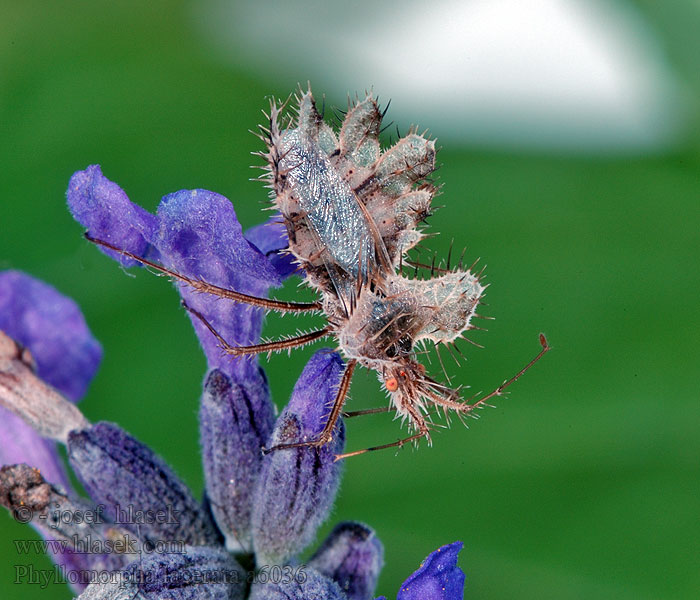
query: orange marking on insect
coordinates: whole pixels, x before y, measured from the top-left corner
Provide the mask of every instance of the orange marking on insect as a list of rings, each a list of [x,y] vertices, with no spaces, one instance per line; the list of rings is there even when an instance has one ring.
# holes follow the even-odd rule
[[[385,386],[387,390],[391,392],[395,392],[398,388],[398,380],[394,377],[392,377],[385,380]]]

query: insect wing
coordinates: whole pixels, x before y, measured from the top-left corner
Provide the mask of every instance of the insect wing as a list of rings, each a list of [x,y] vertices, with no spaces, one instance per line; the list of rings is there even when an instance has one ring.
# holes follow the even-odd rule
[[[287,173],[287,183],[293,189],[305,220],[315,238],[318,250],[340,297],[347,298],[350,293],[349,286],[354,287],[356,281],[367,282],[371,274],[377,270],[377,256],[384,248],[377,248],[377,237],[374,233],[371,218],[360,204],[354,192],[333,167],[327,155],[307,136],[295,129],[286,131],[283,136],[280,169]],[[382,244],[380,237],[378,243]]]

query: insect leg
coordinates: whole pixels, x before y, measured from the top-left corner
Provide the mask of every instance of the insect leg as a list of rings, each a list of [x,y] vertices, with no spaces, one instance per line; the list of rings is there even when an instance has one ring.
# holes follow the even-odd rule
[[[319,302],[307,303],[290,302],[264,298],[260,298],[210,284],[175,272],[154,262],[117,247],[108,242],[93,237],[86,232],[84,237],[92,242],[136,261],[159,272],[191,286],[194,290],[239,302],[281,312],[297,312],[318,311],[322,308]]]
[[[302,346],[327,336],[332,332],[332,328],[328,326],[320,330],[313,331],[308,333],[280,340],[269,342],[245,346],[231,346],[216,330],[201,313],[190,307],[183,300],[182,304],[185,309],[201,321],[218,341],[223,351],[230,355],[237,356],[276,352],[283,350]]]
[[[319,447],[324,445],[331,441],[333,429],[341,413],[350,385],[353,373],[357,363],[357,360],[349,360],[346,367],[334,400],[333,406],[327,422],[317,440],[279,444],[270,448],[263,449],[263,453],[266,454],[278,450],[305,447]]]
[[[414,426],[418,429],[417,433],[392,443],[385,444],[352,452],[336,455],[335,459],[336,461],[350,457],[360,455],[372,451],[380,450],[395,447],[401,448],[406,444],[420,439],[424,437],[430,439],[428,425],[418,411],[416,411],[413,407],[407,406],[408,413]]]

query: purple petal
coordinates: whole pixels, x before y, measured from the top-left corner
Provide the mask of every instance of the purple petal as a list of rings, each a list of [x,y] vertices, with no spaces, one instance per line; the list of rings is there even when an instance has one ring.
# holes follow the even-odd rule
[[[56,442],[41,437],[18,416],[3,407],[0,407],[0,464],[9,465],[26,463],[37,467],[48,481],[70,491],[71,485],[68,476],[57,451]]]
[[[155,217],[131,202],[120,188],[102,175],[98,165],[74,174],[68,189],[68,204],[76,219],[89,229],[90,234],[131,252],[162,263],[167,268],[193,278],[255,296],[266,296],[269,287],[279,285],[281,280],[274,266],[259,250],[245,240],[231,203],[223,196],[203,190],[184,190],[164,197]],[[260,309],[194,291],[187,286],[179,285],[181,294],[189,306],[201,313],[230,345],[252,344],[258,341],[263,315]],[[211,369],[217,368],[241,385],[260,389],[264,382],[254,359],[233,359],[222,351],[217,340],[199,319],[191,317]],[[125,264],[134,263],[107,252]],[[269,404],[269,398],[259,398],[260,405]]]
[[[280,582],[274,580],[262,584],[261,571],[251,589],[250,600],[346,600],[346,597],[335,582],[311,568],[298,567],[300,568],[288,567],[291,569],[289,575],[285,569]]]
[[[242,386],[234,382],[222,372],[216,369],[210,372],[205,382],[200,409],[200,428],[206,489],[213,515],[220,529],[226,537],[226,547],[233,552],[252,552],[251,525],[252,497],[262,464],[262,448],[270,435],[274,422],[272,406],[268,399],[267,383],[261,378],[258,387],[249,382],[247,386]]]
[[[101,422],[81,431],[74,431],[69,435],[67,448],[70,463],[93,500],[98,504],[104,505],[105,514],[116,523],[120,523],[144,539],[154,543],[165,541],[177,541],[193,545],[213,545],[219,542],[219,536],[208,514],[195,499],[187,487],[152,450],[113,424]],[[160,517],[145,520],[137,515],[147,511]]]
[[[256,553],[263,564],[282,564],[312,541],[318,527],[327,516],[336,494],[340,478],[341,465],[333,459],[344,447],[343,423],[339,420],[331,442],[319,448],[308,447],[273,451],[265,456],[253,506],[253,534]],[[338,354],[320,349],[309,361],[295,387],[290,401],[278,420],[268,445],[301,441],[311,441],[317,439],[327,420],[343,370],[343,364]]]
[[[246,239],[257,247],[271,262],[282,279],[294,274],[298,274],[303,275],[294,261],[294,257],[286,251],[288,247],[288,237],[286,229],[279,215],[270,219],[265,223],[251,228],[245,232]]]
[[[36,364],[38,376],[74,401],[83,396],[99,365],[102,353],[100,345],[91,334],[77,305],[50,285],[17,271],[5,271],[0,273],[0,330],[30,350]],[[19,418],[0,406],[0,464],[28,463],[39,468],[48,480],[69,489],[70,484],[53,442],[43,439]]]
[[[244,239],[232,203],[222,196],[205,190],[184,190],[164,197],[158,209],[158,230],[153,240],[166,266],[185,275],[254,296],[266,296],[269,287],[279,285],[280,279],[271,263],[264,255]],[[195,292],[187,286],[180,286],[181,295],[190,307],[200,312],[230,345],[245,345],[255,343],[259,338],[263,314],[261,309],[221,299],[215,296]],[[249,359],[234,360],[222,352],[216,339],[198,319],[193,318],[193,323],[211,368],[218,368],[238,381],[257,376],[257,365]]]
[[[98,367],[102,354],[100,345],[91,334],[77,304],[47,284],[17,271],[0,272],[0,328],[12,338],[30,350],[36,363],[38,376],[75,402],[83,396]]]
[[[93,237],[109,242],[116,246],[139,256],[154,255],[150,252],[149,244],[157,223],[155,217],[139,206],[131,202],[120,187],[103,176],[99,165],[93,165],[82,171],[75,172],[70,181],[67,192],[68,206],[74,218],[84,226]],[[132,266],[140,264],[122,255],[100,247],[102,251],[125,266]]]
[[[360,523],[352,522],[339,523],[310,560],[309,565],[338,583],[348,600],[371,600],[383,563],[383,546],[372,529]]]
[[[465,576],[463,572],[457,565],[458,555],[463,546],[463,542],[455,542],[440,548],[429,555],[415,572],[405,580],[397,595],[397,600],[462,600],[463,596]]]

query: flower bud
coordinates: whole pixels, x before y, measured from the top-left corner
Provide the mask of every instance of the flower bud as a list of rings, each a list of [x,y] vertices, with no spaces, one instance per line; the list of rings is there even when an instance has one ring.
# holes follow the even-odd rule
[[[270,435],[274,419],[266,383],[262,376],[254,383],[245,387],[239,385],[218,369],[213,369],[205,381],[200,410],[200,428],[206,489],[212,512],[219,527],[226,537],[226,547],[233,552],[252,552],[251,522],[252,497],[262,465],[262,448]]]
[[[337,525],[321,546],[309,561],[309,566],[336,581],[349,600],[371,600],[383,563],[383,547],[373,530],[363,524],[354,522],[345,522]]]
[[[70,463],[94,501],[104,506],[106,515],[117,524],[122,524],[128,529],[135,532],[145,541],[153,543],[164,541],[174,541],[192,545],[216,544],[219,537],[207,513],[185,485],[164,462],[146,446],[129,435],[115,424],[100,422],[83,430],[71,432],[68,441],[68,455]]]
[[[254,545],[259,564],[283,564],[312,541],[318,527],[328,515],[338,488],[342,464],[335,462],[335,455],[343,451],[344,439],[343,427],[340,420],[334,429],[332,441],[321,447],[304,447],[272,451],[265,456],[253,506],[253,527]],[[267,447],[279,444],[317,440],[326,423],[337,391],[344,365],[339,356],[326,350],[320,350],[310,359],[296,385],[289,403],[278,420]]]
[[[346,597],[335,582],[312,569],[306,568],[296,570],[290,578],[283,577],[280,582],[269,582],[265,583],[255,582],[251,589],[250,600],[346,600]]]
[[[208,547],[186,547],[183,552],[159,554],[145,554],[139,559],[133,562],[122,571],[113,574],[110,581],[106,583],[93,583],[80,595],[79,600],[133,600],[137,599],[160,600],[243,600],[246,584],[246,574],[237,562],[224,551]]]

